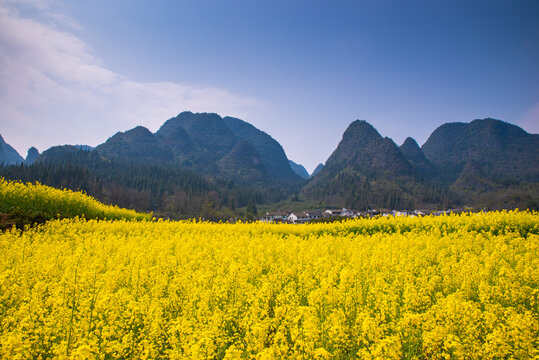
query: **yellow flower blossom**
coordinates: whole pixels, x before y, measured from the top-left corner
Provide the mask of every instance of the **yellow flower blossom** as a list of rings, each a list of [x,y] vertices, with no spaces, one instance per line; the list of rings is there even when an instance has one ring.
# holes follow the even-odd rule
[[[0,358],[5,359],[301,359],[532,359],[539,356],[539,299],[539,214],[535,212],[503,211],[438,217],[356,219],[340,223],[299,225],[254,223],[228,224],[193,222],[57,219],[37,228],[0,233]]]

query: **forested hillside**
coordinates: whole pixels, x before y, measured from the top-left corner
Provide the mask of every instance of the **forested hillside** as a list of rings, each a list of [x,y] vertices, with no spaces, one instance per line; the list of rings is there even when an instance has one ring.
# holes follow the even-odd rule
[[[354,121],[344,133],[341,142],[327,161],[324,168],[315,175],[303,189],[303,195],[309,199],[324,201],[358,209],[382,207],[406,209],[421,208],[445,208],[467,206],[478,209],[521,208],[537,209],[539,205],[539,135],[529,134],[517,126],[499,120],[483,119],[465,123],[449,123],[441,126],[433,132],[421,149],[413,138],[407,138],[399,148],[390,138],[384,138],[366,121]]]
[[[37,181],[50,186],[84,191],[107,204],[112,204],[141,211],[154,211],[157,215],[177,218],[202,217],[214,220],[224,219],[239,214],[235,211],[241,207],[245,207],[251,203],[265,203],[278,201],[286,195],[279,186],[268,187],[240,186],[229,180],[204,176],[194,171],[131,161],[119,161],[104,159],[96,152],[80,150],[74,147],[60,149],[52,148],[44,153],[40,161],[28,166],[23,165],[0,167],[0,175],[6,178],[32,182]]]
[[[143,211],[152,211],[161,216],[177,218],[202,217],[215,220],[233,217],[255,218],[255,203],[268,205],[289,200],[361,210],[376,208],[399,209],[444,209],[469,206],[475,209],[524,208],[539,209],[539,135],[529,134],[517,126],[499,120],[489,119],[475,120],[469,123],[447,123],[436,129],[421,148],[413,138],[408,138],[399,147],[390,138],[381,136],[375,128],[364,120],[350,123],[337,147],[323,166],[319,165],[310,177],[302,166],[289,160],[280,144],[268,134],[241,120],[214,114],[184,112],[165,122],[155,134],[141,126],[116,134],[94,149],[80,146],[54,146],[41,154],[34,148],[30,149],[26,160],[13,156],[0,167],[0,176],[10,179],[41,182],[47,185],[85,191],[103,202]],[[4,154],[19,154],[2,140]]]
[[[354,121],[344,133],[341,141],[322,169],[311,180],[303,189],[303,195],[310,199],[318,199],[328,203],[332,203],[359,210],[364,210],[372,208],[409,209],[427,206],[451,207],[459,203],[458,197],[445,186],[436,182],[429,182],[422,176],[421,172],[410,163],[392,140],[388,138],[383,138],[372,125],[364,121]]]

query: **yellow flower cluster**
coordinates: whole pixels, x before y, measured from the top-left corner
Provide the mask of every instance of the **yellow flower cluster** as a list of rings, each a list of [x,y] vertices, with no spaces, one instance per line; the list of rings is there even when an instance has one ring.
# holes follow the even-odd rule
[[[539,357],[539,213],[512,211],[419,218],[386,218],[351,220],[343,223],[302,225],[249,223],[227,224],[158,221],[154,222],[104,221],[74,219],[54,220],[41,227],[24,231],[12,230],[0,235],[0,358],[15,359],[311,359],[526,359]]]
[[[40,184],[24,183],[17,181],[8,181],[0,176],[0,213],[25,213],[38,214],[48,219],[57,218],[74,217],[78,216],[90,219],[108,219],[151,220],[151,214],[138,213],[132,210],[125,209],[114,206],[105,205],[91,197],[81,192],[76,192],[65,189],[58,189]]]

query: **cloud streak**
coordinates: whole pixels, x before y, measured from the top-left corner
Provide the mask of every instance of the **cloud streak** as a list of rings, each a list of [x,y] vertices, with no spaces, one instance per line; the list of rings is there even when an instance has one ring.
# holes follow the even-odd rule
[[[96,145],[117,131],[141,125],[154,130],[166,120],[181,111],[213,112],[245,118],[254,109],[262,105],[258,99],[236,94],[226,89],[214,87],[201,87],[171,82],[142,82],[127,78],[104,67],[99,57],[93,54],[90,46],[68,29],[74,29],[77,25],[73,20],[61,14],[53,12],[43,0],[35,2],[25,0],[23,5],[32,7],[32,16],[23,16],[14,2],[5,1],[0,3],[0,134],[23,155],[29,146],[37,146],[41,151],[53,145],[68,143],[85,143]]]

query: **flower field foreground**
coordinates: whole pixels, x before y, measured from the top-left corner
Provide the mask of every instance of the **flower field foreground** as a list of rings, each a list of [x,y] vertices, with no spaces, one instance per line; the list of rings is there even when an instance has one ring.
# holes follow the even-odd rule
[[[0,213],[17,214],[38,214],[47,219],[74,217],[78,216],[90,219],[109,219],[150,220],[152,214],[138,213],[133,210],[125,209],[115,206],[105,205],[91,197],[81,192],[76,192],[65,189],[58,189],[40,184],[24,183],[17,181],[10,181],[0,177]]]
[[[68,219],[51,221],[40,227],[21,232],[14,229],[0,236],[0,357],[6,359],[55,358],[124,359],[128,358],[173,359],[474,359],[533,358],[539,356],[539,213],[514,211],[436,217],[359,219],[342,223],[305,225],[263,224],[221,224],[186,222],[141,222]]]

